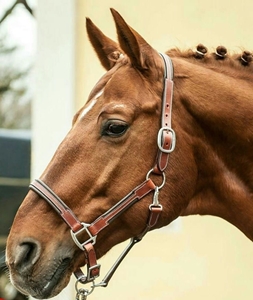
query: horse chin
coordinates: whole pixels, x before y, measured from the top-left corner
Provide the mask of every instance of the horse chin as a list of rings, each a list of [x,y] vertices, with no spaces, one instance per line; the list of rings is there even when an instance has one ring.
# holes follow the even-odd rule
[[[24,277],[19,275],[15,276],[11,275],[11,280],[14,286],[22,293],[26,295],[29,295],[35,298],[40,299],[47,299],[57,295],[66,287],[70,279],[71,273],[72,273],[70,265],[71,263],[71,258],[66,258],[58,262],[54,262],[54,266],[47,270],[43,270],[43,272],[34,276],[32,274]]]

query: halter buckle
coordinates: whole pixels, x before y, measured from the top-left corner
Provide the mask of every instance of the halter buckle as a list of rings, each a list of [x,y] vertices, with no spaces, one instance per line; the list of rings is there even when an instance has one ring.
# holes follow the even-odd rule
[[[165,126],[161,128],[160,129],[157,136],[157,142],[158,148],[159,148],[161,152],[169,154],[170,153],[174,151],[176,144],[176,136],[175,132],[172,128]],[[166,131],[172,134],[172,141],[170,149],[165,149],[162,144],[163,143],[163,139],[162,136],[164,131]]]
[[[96,265],[88,267],[87,270],[87,277],[86,281],[89,282],[94,281],[95,278],[99,277],[99,271],[101,266],[100,264],[96,264]],[[92,272],[94,269],[98,269],[98,273],[97,275],[93,275]]]
[[[89,230],[88,227],[89,229],[90,224],[89,224],[82,222],[81,223],[83,227],[77,231],[75,233],[72,229],[70,230],[71,236],[76,245],[83,251],[84,251],[84,246],[89,243],[91,243],[93,246],[96,242],[96,240],[97,236],[93,236]],[[85,230],[89,237],[85,242],[80,242],[78,239],[78,235],[82,233]]]

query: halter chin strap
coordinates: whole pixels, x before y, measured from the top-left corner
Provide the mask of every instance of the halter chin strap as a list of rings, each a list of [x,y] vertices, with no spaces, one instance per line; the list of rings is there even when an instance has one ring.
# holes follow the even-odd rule
[[[164,86],[162,99],[161,127],[158,133],[157,139],[158,151],[155,167],[148,172],[145,181],[135,188],[126,196],[110,209],[100,216],[91,224],[80,222],[73,212],[46,184],[40,180],[36,180],[30,184],[30,188],[48,202],[61,217],[70,228],[70,232],[73,240],[80,249],[85,252],[87,271],[85,276],[80,268],[74,273],[77,278],[78,282],[84,283],[93,282],[92,289],[90,292],[83,289],[77,290],[77,299],[85,290],[86,296],[91,293],[96,286],[107,286],[109,281],[124,258],[134,245],[141,240],[150,229],[155,226],[163,209],[158,199],[159,191],[165,183],[165,176],[164,171],[167,167],[169,155],[174,149],[176,141],[175,133],[171,127],[171,114],[173,94],[173,67],[171,59],[167,55],[160,53],[164,63],[165,68],[164,77]],[[99,284],[94,284],[94,279],[99,276],[100,266],[97,262],[94,247],[96,240],[98,234],[120,215],[133,205],[153,191],[153,201],[149,207],[149,216],[146,227],[143,232],[137,236],[132,238],[129,244],[103,279]],[[162,184],[158,186],[149,178],[152,173],[163,177]],[[81,241],[84,234],[87,239]]]

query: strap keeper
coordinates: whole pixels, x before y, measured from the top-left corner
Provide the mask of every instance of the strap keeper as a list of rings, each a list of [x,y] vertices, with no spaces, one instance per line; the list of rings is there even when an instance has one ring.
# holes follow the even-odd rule
[[[155,206],[151,204],[149,207],[150,211],[149,218],[147,226],[149,229],[153,227],[157,224],[158,220],[163,209],[162,205]]]
[[[149,209],[150,210],[148,222],[147,226],[149,229],[156,225],[156,224],[163,209],[162,205],[159,202],[159,198],[158,200],[159,194],[159,187],[156,187],[155,190],[153,198],[153,202],[154,203],[150,204]]]

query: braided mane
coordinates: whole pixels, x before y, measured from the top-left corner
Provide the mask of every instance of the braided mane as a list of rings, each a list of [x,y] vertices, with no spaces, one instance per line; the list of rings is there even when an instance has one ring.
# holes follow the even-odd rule
[[[177,48],[167,51],[167,54],[172,57],[180,57],[189,60],[193,63],[205,65],[209,68],[224,72],[231,76],[236,77],[242,77],[248,80],[253,80],[253,56],[251,52],[245,50],[240,53],[229,54],[224,46],[218,46],[215,51],[209,53],[207,48],[200,43],[195,50],[190,49],[185,51],[182,51]]]

